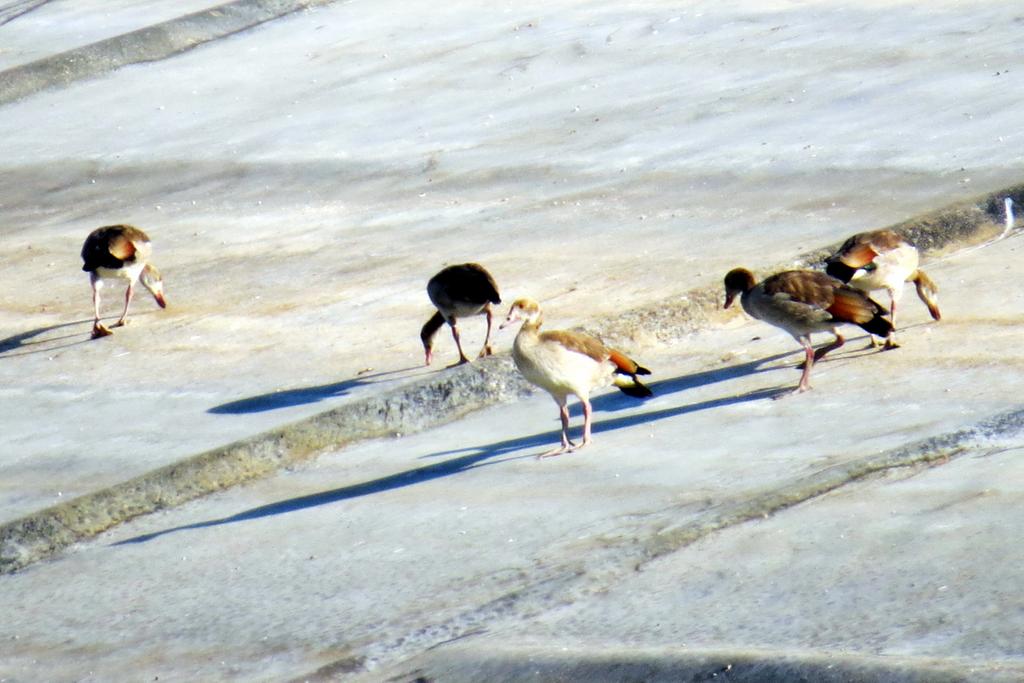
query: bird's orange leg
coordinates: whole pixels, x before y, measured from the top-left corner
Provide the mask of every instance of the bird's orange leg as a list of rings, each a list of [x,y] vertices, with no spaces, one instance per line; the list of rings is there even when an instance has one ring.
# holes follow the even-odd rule
[[[94,303],[94,323],[91,335],[91,339],[95,339],[106,336],[111,335],[112,331],[100,322],[100,314],[99,310],[100,300],[100,295],[99,290],[101,285],[96,280],[96,278],[91,278],[93,305]]]
[[[568,438],[569,420],[569,415],[567,405],[564,398],[558,401],[562,429],[560,447],[551,450],[543,453],[537,456],[537,459],[554,456],[573,450],[578,446]]]
[[[805,365],[798,388],[792,393],[801,393],[810,390],[809,378],[810,372],[815,360],[815,353],[809,339],[804,339],[802,343],[804,347],[806,356]]]
[[[134,282],[130,282],[126,290],[124,309],[120,318],[113,326],[114,327],[124,326],[127,322],[127,316],[130,303],[134,290]]]
[[[591,431],[592,419],[592,407],[588,398],[584,397],[580,397],[584,415],[584,424],[583,439],[579,446],[574,448],[574,450],[582,449],[584,447],[592,443]]]
[[[788,394],[782,394],[772,397],[776,400],[789,395],[801,393],[811,389],[809,382],[810,371],[814,363],[815,353],[809,337],[797,339],[805,349],[805,361],[803,365],[803,372],[797,388]]]
[[[899,344],[895,341],[896,317],[896,304],[895,291],[890,289],[889,291],[891,303],[890,312],[890,320],[892,324],[892,330],[886,340],[882,350],[885,350],[899,348]]]
[[[447,367],[453,367],[471,362],[465,355],[462,348],[456,319],[453,317],[449,322],[450,328],[459,353],[459,361]]]
[[[490,304],[488,304],[485,309],[486,315],[487,327],[484,344],[477,358],[483,358],[493,354],[493,350],[489,343],[489,339],[492,331],[493,313]]]

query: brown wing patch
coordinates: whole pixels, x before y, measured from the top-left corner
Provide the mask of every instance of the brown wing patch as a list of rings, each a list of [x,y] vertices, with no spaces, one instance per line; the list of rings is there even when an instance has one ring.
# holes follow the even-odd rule
[[[873,249],[871,244],[867,242],[859,242],[851,244],[855,236],[841,249],[838,260],[847,265],[853,268],[860,268],[872,262],[877,257],[878,252]]]
[[[541,342],[550,342],[557,343],[572,351],[587,355],[599,363],[609,358],[609,351],[600,341],[586,334],[569,331],[559,330],[540,333]]]
[[[148,237],[139,229],[125,225],[112,225],[98,228],[88,236],[83,246],[82,255],[84,262],[83,270],[92,271],[102,267],[115,269],[123,267],[125,263],[139,259],[146,260],[151,252]]]
[[[869,241],[873,249],[879,253],[895,249],[905,244],[909,244],[909,242],[896,232],[891,230],[880,230],[868,233]]]
[[[112,237],[108,243],[108,250],[114,257],[124,261],[130,260],[134,257],[136,250],[135,245],[127,235],[123,234],[117,234]]]
[[[848,239],[830,260],[837,260],[853,268],[859,268],[873,261],[876,256],[882,253],[896,249],[909,242],[893,230],[884,229],[856,234]]]
[[[785,295],[793,300],[827,309],[832,305],[836,287],[840,285],[838,281],[824,273],[813,271],[786,271],[767,278],[764,282],[764,291],[770,296]]]
[[[866,323],[873,319],[879,311],[877,305],[862,293],[857,290],[845,286],[836,288],[833,297],[833,303],[825,309],[838,321],[845,321],[859,324]]]

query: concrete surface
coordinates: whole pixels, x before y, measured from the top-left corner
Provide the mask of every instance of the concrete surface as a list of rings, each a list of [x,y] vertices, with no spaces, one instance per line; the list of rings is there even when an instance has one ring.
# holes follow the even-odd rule
[[[1013,8],[1004,3],[867,5],[860,7],[700,3],[672,12],[660,5],[516,4],[485,9],[473,3],[453,3],[445,13],[399,11],[398,5],[351,2],[298,13],[162,61],[140,64],[0,107],[4,184],[0,191],[5,277],[0,283],[0,409],[6,417],[1,518],[10,519],[347,402],[364,384],[421,374],[417,330],[430,311],[423,283],[446,263],[475,259],[489,266],[506,296],[531,294],[569,326],[680,298],[740,262],[757,269],[876,226],[1019,182],[1021,134],[1015,114],[1021,77]],[[155,259],[166,275],[170,309],[160,312],[142,296],[135,304],[136,324],[107,340],[88,342],[90,299],[78,256],[82,239],[95,226],[120,221],[138,223],[155,239]],[[467,322],[468,343],[482,334],[480,321]]]
[[[144,4],[127,0],[109,0],[103,3],[55,2],[51,0],[30,0],[26,2],[7,2],[0,11],[0,70],[7,71],[15,67],[124,34],[218,4],[209,0],[155,0]]]
[[[685,549],[662,558],[610,586],[589,585],[589,596],[504,628],[488,628],[451,646],[443,646],[397,668],[411,681],[414,673],[430,680],[711,680],[745,681],[784,680],[847,681],[1018,681],[1024,677],[1021,642],[1024,601],[1012,587],[1020,581],[1021,549],[1009,529],[1007,511],[1023,502],[1021,433],[1007,446],[972,447],[953,461],[909,476],[904,472],[846,487],[810,504],[704,538]]]
[[[418,667],[452,666],[453,680],[474,680],[475,665],[457,671],[458,661],[502,668],[489,658],[511,649],[510,681],[527,677],[530,652],[566,649],[553,672],[572,672],[613,643],[622,649],[732,650],[741,662],[773,648],[790,657],[804,653],[802,672],[867,654],[859,666],[948,672],[977,681],[1024,673],[1019,637],[1024,630],[1019,549],[1021,411],[1016,392],[1022,360],[1015,327],[1022,294],[1012,286],[1023,242],[1017,235],[991,246],[931,263],[931,273],[943,289],[944,321],[930,324],[924,307],[908,300],[902,349],[867,353],[863,335],[816,369],[810,394],[771,400],[796,384],[794,341],[761,323],[737,318],[727,327],[692,335],[686,343],[646,351],[640,359],[655,371],[655,398],[641,403],[615,393],[600,395],[592,449],[540,462],[533,457],[557,440],[557,411],[547,395],[486,409],[435,430],[360,443],[263,480],[131,521],[58,558],[0,578],[3,609],[12,616],[0,629],[5,675],[14,680],[116,679],[138,675],[166,679],[329,680],[339,677],[412,680]],[[452,640],[472,650],[446,658],[444,645]],[[443,667],[429,680],[449,680]]]
[[[56,88],[113,71],[124,66],[162,60],[211,41],[249,30],[261,24],[330,0],[238,0],[213,6],[209,3],[177,3],[177,7],[155,7],[151,12],[146,4],[127,5],[119,3],[101,5],[102,9],[88,3],[72,7],[60,2],[55,10],[44,0],[33,3],[29,0],[7,10],[14,16],[6,24],[19,20],[13,29],[3,32],[13,37],[13,48],[5,48],[3,53],[15,63],[0,74],[0,105],[16,101],[44,90]],[[70,43],[76,46],[53,55],[49,51],[61,43]],[[114,34],[109,38],[78,44],[100,35]],[[32,61],[22,61],[41,50],[44,55]],[[180,13],[202,6],[208,8],[187,14]],[[154,23],[160,17],[169,14],[174,18]]]
[[[0,190],[0,401],[5,443],[0,452],[0,520],[7,521],[181,462],[182,458],[436,377],[420,367],[417,331],[429,312],[423,284],[444,264],[473,259],[490,267],[507,299],[527,293],[543,301],[551,324],[605,329],[660,373],[659,397],[644,405],[602,396],[594,450],[540,464],[530,458],[555,438],[555,412],[546,396],[489,409],[438,429],[336,451],[259,482],[138,519],[47,563],[0,578],[0,679],[105,680],[148,675],[181,680],[370,677],[441,665],[423,651],[460,638],[462,671],[547,659],[569,674],[610,640],[630,645],[620,659],[674,665],[666,650],[686,646],[709,662],[724,651],[767,666],[829,667],[1013,680],[1021,659],[1014,490],[996,466],[1014,454],[1019,383],[1017,237],[927,265],[943,290],[944,322],[932,327],[916,305],[898,353],[842,355],[816,369],[812,395],[771,402],[779,387],[796,383],[789,339],[740,317],[707,317],[698,334],[665,333],[668,318],[735,264],[764,269],[843,238],[1020,183],[1021,18],[1012,3],[693,3],[683,8],[562,1],[557,3],[449,4],[443,13],[395,2],[335,4],[291,15],[164,60],[142,63],[0,106],[4,183]],[[99,342],[89,342],[89,291],[76,254],[95,226],[126,220],[151,233],[172,307],[159,313],[140,296],[134,324]],[[916,442],[923,463],[944,464],[904,482],[860,481]],[[761,523],[721,514],[722,507],[779,511],[821,492],[819,473],[840,489]],[[76,2],[83,37],[109,37],[106,3]],[[931,509],[910,495],[897,521],[876,514],[914,483],[953,506]],[[1010,420],[993,446],[962,430],[999,414]],[[964,577],[956,601],[936,602],[916,585],[948,587],[947,564]],[[870,534],[851,541],[830,534],[852,508]],[[792,541],[777,564],[762,529],[777,522]],[[853,578],[831,603],[812,588],[847,569]],[[42,56],[70,46],[64,27],[37,35]],[[968,531],[920,539],[908,531],[916,521]],[[636,593],[670,585],[680,590],[657,605]],[[728,569],[750,565],[734,600]],[[993,478],[1004,487],[997,496],[970,497]],[[993,558],[984,584],[970,555]],[[876,555],[887,538],[906,545],[906,552]],[[468,344],[480,343],[482,322],[467,321]],[[7,35],[33,16],[31,12],[0,27]]]

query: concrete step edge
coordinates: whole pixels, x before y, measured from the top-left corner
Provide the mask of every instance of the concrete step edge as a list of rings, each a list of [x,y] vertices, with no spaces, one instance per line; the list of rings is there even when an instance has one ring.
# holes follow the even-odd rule
[[[0,72],[0,105],[8,104],[48,89],[64,87],[85,79],[108,73],[127,65],[162,60],[207,43],[233,35],[298,11],[332,3],[337,0],[236,0],[162,22],[16,66]]]

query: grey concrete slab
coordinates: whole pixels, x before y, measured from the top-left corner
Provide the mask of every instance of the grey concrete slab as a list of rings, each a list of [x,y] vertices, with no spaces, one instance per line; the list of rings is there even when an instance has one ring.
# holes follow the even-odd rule
[[[130,0],[79,0],[73,3],[48,0],[30,0],[21,2],[6,3],[0,10],[0,71],[142,28],[189,13],[221,4],[215,0],[158,0],[141,3]]]
[[[681,298],[738,261],[756,268],[842,237],[1019,180],[1020,161],[1014,9],[1005,3],[866,4],[855,9],[820,3],[799,7],[707,3],[676,10],[659,5],[521,4],[496,9],[455,2],[442,13],[390,4],[352,2],[298,14],[171,59],[139,65],[0,107],[0,139],[5,140],[0,208],[5,276],[0,283],[0,405],[10,446],[0,455],[5,520],[172,463],[180,458],[345,402],[366,383],[419,373],[418,327],[429,313],[423,283],[445,263],[477,259],[492,268],[506,296],[532,294],[569,325]],[[77,255],[83,237],[98,224],[134,221],[151,233],[172,306],[161,312],[139,297],[136,324],[109,339],[87,344],[89,297]],[[478,344],[483,325],[468,321],[467,340]]]
[[[1016,235],[995,245],[933,263],[930,271],[943,288],[946,319],[929,325],[924,308],[908,300],[901,350],[865,353],[863,336],[816,369],[810,394],[771,400],[797,381],[795,344],[780,332],[738,316],[727,327],[694,335],[685,343],[647,351],[641,359],[655,370],[655,399],[640,403],[614,393],[599,396],[593,448],[543,462],[533,458],[557,439],[557,411],[546,395],[481,411],[439,429],[355,445],[264,480],[132,521],[51,561],[0,578],[0,607],[13,616],[0,628],[0,656],[9,677],[110,679],[141,673],[160,677],[274,679],[324,672],[377,678],[385,671],[405,671],[403,661],[453,639],[487,650],[492,639],[530,649],[561,637],[578,664],[619,632],[637,647],[735,648],[749,662],[752,648],[798,655],[799,650],[908,657],[907,670],[987,671],[990,663],[1020,668],[1011,633],[1019,632],[1018,616],[992,615],[993,595],[1012,609],[1021,574],[1008,544],[1019,526],[994,519],[1014,520],[1020,420],[951,440],[946,436],[1002,412],[1017,415],[1020,354],[1014,330],[1019,293],[1009,286],[1022,243]],[[916,460],[937,467],[891,486],[885,479],[847,487],[870,472],[856,465],[872,458],[907,471]],[[834,495],[779,513],[817,493],[807,480],[844,471]],[[961,576],[956,600],[946,605],[928,603],[953,577]],[[760,619],[729,619],[728,592]],[[922,440],[919,460],[890,458],[914,440]],[[689,592],[660,605],[656,586]],[[955,625],[938,617],[974,600]],[[708,620],[685,604],[706,605],[722,600]],[[859,608],[845,636],[841,616],[855,602]],[[968,576],[950,563],[959,554],[964,565],[979,562]],[[775,514],[769,521],[737,527],[737,520]],[[673,532],[682,524],[698,530],[691,538]],[[722,512],[748,506],[744,517],[732,517]],[[972,497],[979,486],[1000,493]],[[834,499],[850,502],[833,513]]]
[[[55,12],[43,12],[46,37],[33,44],[31,34],[26,39],[44,55],[29,62],[16,63],[0,72],[0,105],[11,103],[45,90],[57,89],[75,82],[102,75],[126,66],[163,60],[196,47],[249,30],[264,23],[330,0],[236,0],[189,12],[189,4],[185,3],[176,11],[167,8],[155,14],[155,18],[172,11],[168,20],[138,24],[146,20],[145,10],[132,12],[123,7],[114,6],[116,21],[108,22],[111,14],[102,4],[85,3],[69,12],[63,6]],[[21,25],[26,16],[37,19],[36,12],[48,4],[44,1],[16,3],[0,16]],[[67,40],[84,41],[90,33],[113,34],[109,37],[61,51],[49,52],[51,47]],[[24,57],[24,50],[16,50],[14,58]],[[79,26],[68,36],[67,26]],[[15,42],[24,48],[26,36]],[[83,32],[81,24],[89,24]],[[56,29],[50,21],[58,22]]]
[[[1024,601],[1013,587],[1021,581],[1024,558],[1016,541],[1024,471],[1020,436],[1012,447],[974,448],[954,461],[923,471],[897,474],[843,488],[809,504],[723,532],[655,562],[590,599],[569,604],[516,625],[468,638],[465,646],[444,647],[401,669],[438,680],[515,680],[573,680],[590,671],[599,680],[616,680],[615,673],[646,662],[652,680],[677,680],[683,675],[719,676],[729,680],[1018,680],[1024,675]]]
[[[429,313],[423,285],[443,264],[474,259],[489,265],[507,298],[527,293],[545,302],[550,324],[594,326],[631,311],[674,306],[736,264],[762,269],[848,235],[1020,182],[1018,13],[1011,3],[696,3],[683,8],[566,1],[499,6],[455,1],[442,11],[395,2],[339,4],[294,16],[159,62],[140,64],[0,107],[0,259],[0,380],[2,520],[181,461],[182,457],[422,378],[417,330]],[[908,292],[902,350],[865,354],[857,341],[816,370],[811,395],[770,401],[797,379],[790,339],[739,316],[713,318],[701,334],[667,339],[637,316],[617,335],[658,372],[657,399],[637,406],[613,394],[598,398],[597,444],[588,452],[541,463],[531,457],[555,439],[555,412],[545,396],[487,410],[442,428],[331,452],[259,482],[133,521],[56,558],[0,580],[0,676],[22,680],[196,679],[376,676],[455,638],[466,644],[462,672],[495,664],[481,655],[500,634],[516,652],[538,652],[534,624],[575,653],[548,671],[586,661],[614,633],[588,621],[638,611],[620,626],[638,651],[656,653],[681,644],[736,652],[744,661],[828,667],[830,652],[859,669],[1000,676],[1021,668],[1011,636],[1020,619],[991,611],[992,604],[1017,609],[1013,526],[993,524],[1015,516],[1012,466],[999,496],[970,498],[970,487],[1000,477],[999,457],[963,456],[907,482],[859,484],[759,523],[731,528],[759,507],[774,512],[812,495],[803,483],[838,473],[851,481],[877,469],[860,467],[920,440],[926,463],[961,453],[942,437],[1020,407],[1018,236],[996,245],[930,262],[947,319],[933,326]],[[134,324],[99,342],[87,342],[90,299],[76,253],[97,224],[134,221],[152,234],[172,306],[161,312],[139,298]],[[700,614],[655,603],[658,595],[705,605],[733,590],[751,619],[730,625],[726,601],[695,627]],[[680,620],[646,638],[650,617],[667,613]],[[987,585],[960,550],[993,565]],[[835,540],[850,515],[868,531]],[[967,520],[947,533],[945,510],[963,510]],[[923,496],[955,504],[946,509],[913,508]],[[466,340],[478,345],[483,323],[467,321]],[[835,602],[821,598],[826,579],[837,585]],[[90,31],[102,32],[103,18],[82,16]],[[836,626],[852,602],[851,632]],[[960,584],[940,572],[956,566]]]

